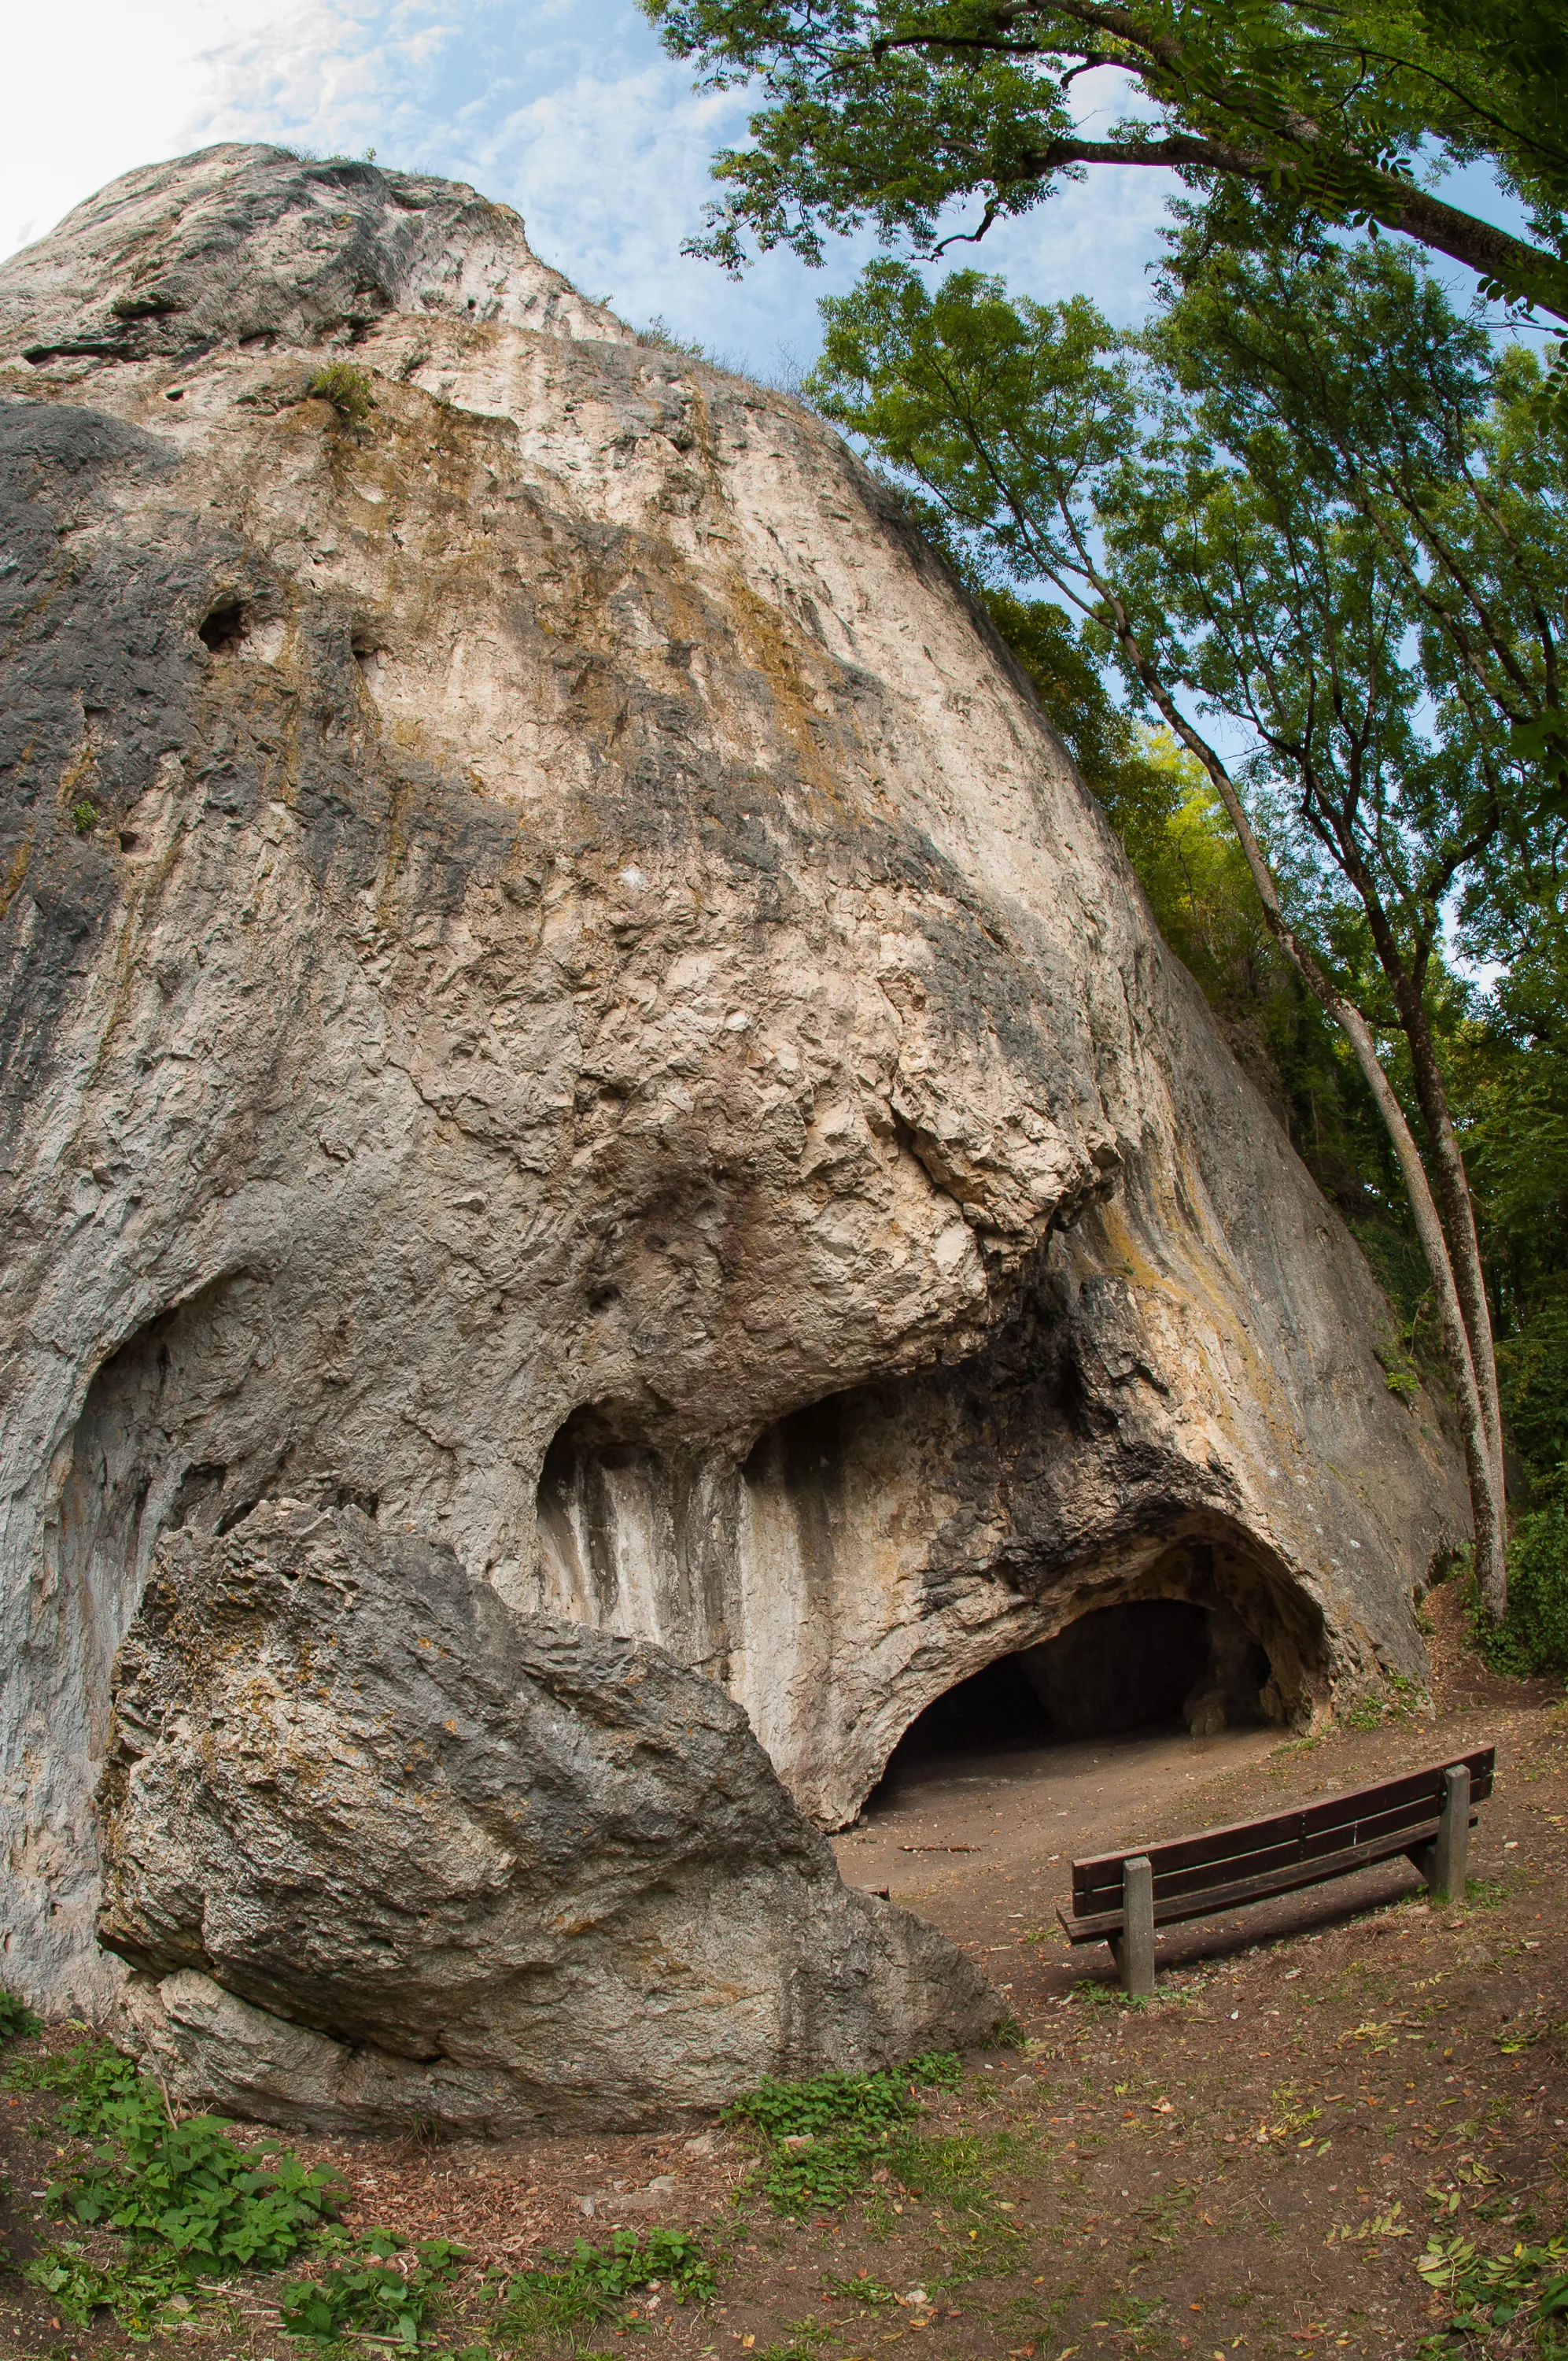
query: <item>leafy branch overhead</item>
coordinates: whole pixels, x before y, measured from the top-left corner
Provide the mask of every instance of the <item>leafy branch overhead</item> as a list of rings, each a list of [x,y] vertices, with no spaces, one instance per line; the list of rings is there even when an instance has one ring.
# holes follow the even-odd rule
[[[789,246],[809,262],[820,260],[823,236],[873,225],[883,240],[930,251],[1036,205],[1063,181],[1099,165],[1168,168],[1194,187],[1231,186],[1272,206],[1304,207],[1322,221],[1398,232],[1475,269],[1486,289],[1568,319],[1568,34],[1551,0],[643,0],[672,54],[694,62],[709,87],[750,86],[760,98],[747,147],[722,151],[714,170],[727,190],[694,249],[739,269],[749,247]],[[1439,170],[1486,159],[1522,202],[1531,235],[1519,237],[1436,192]],[[1095,115],[1125,104],[1101,136],[1085,137],[1086,100]],[[956,206],[968,207],[961,228],[942,225]]]

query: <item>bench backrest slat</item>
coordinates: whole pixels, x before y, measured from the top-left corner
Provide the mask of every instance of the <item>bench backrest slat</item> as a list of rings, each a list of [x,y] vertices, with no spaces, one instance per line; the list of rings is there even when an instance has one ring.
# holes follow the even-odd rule
[[[1472,1802],[1486,1801],[1491,1792],[1496,1750],[1489,1746],[1382,1784],[1262,1819],[1217,1828],[1157,1846],[1134,1847],[1073,1862],[1072,1889],[1074,1916],[1090,1916],[1121,1906],[1124,1862],[1146,1852],[1153,1867],[1155,1901],[1232,1883],[1251,1875],[1321,1860],[1434,1821],[1442,1806],[1442,1772],[1462,1763],[1470,1772]]]

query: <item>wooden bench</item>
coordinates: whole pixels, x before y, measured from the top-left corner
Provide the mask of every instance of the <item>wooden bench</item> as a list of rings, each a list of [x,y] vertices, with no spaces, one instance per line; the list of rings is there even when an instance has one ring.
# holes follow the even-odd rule
[[[1352,1873],[1376,1862],[1408,1855],[1425,1877],[1433,1895],[1464,1897],[1474,1806],[1491,1796],[1496,1748],[1487,1747],[1387,1782],[1258,1820],[1212,1829],[1157,1846],[1087,1859],[1072,1863],[1072,1910],[1057,1912],[1071,1944],[1107,1940],[1129,1993],[1153,1993],[1156,1927],[1217,1914]]]

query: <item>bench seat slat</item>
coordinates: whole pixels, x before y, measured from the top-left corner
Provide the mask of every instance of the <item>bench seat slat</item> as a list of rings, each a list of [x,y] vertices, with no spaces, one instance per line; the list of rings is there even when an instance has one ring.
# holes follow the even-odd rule
[[[1295,1864],[1331,1861],[1386,1839],[1401,1838],[1389,1848],[1395,1854],[1419,1840],[1418,1830],[1437,1817],[1446,1763],[1374,1787],[1255,1821],[1218,1828],[1166,1844],[1144,1848],[1153,1866],[1157,1916],[1161,1898],[1233,1884]],[[1074,1861],[1072,1874],[1073,1916],[1079,1921],[1120,1908],[1123,1864],[1130,1854],[1119,1852]],[[1458,1758],[1470,1772],[1472,1801],[1486,1801],[1491,1793],[1495,1752],[1489,1747]]]
[[[1436,1839],[1440,1822],[1435,1813],[1424,1820],[1327,1855],[1297,1861],[1201,1890],[1161,1895],[1157,1885],[1154,1911],[1156,1926],[1179,1923],[1221,1913],[1238,1905],[1328,1881],[1408,1852],[1414,1853]],[[1058,1911],[1058,1916],[1072,1944],[1105,1939],[1122,1929],[1119,1891],[1116,1906],[1091,1913]]]

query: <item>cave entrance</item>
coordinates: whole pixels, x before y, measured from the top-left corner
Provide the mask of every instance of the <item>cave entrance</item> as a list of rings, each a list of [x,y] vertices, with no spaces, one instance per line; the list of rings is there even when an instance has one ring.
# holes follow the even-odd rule
[[[1156,1598],[1125,1601],[1086,1613],[1046,1642],[1001,1658],[959,1683],[927,1707],[903,1736],[887,1765],[888,1775],[916,1767],[1039,1749],[1067,1741],[1164,1731],[1205,1735],[1270,1719],[1263,1697],[1272,1676],[1269,1656],[1227,1608],[1209,1609],[1184,1599]]]

